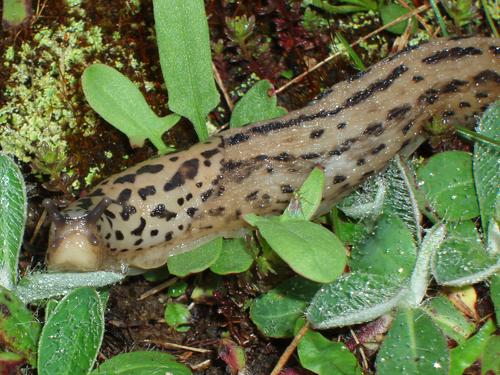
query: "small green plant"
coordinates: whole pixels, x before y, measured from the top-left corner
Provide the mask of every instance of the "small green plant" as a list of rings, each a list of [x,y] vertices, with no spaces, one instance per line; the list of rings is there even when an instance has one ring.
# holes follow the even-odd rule
[[[27,20],[32,14],[31,2],[28,0],[3,0],[2,22],[2,26],[5,30],[17,27]]]

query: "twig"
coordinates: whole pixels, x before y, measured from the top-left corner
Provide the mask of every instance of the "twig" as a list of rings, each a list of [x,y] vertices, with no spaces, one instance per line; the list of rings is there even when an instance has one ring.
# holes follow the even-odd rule
[[[207,353],[212,353],[212,350],[199,348],[192,347],[173,343],[161,341],[159,340],[151,340],[147,339],[142,341],[142,342],[157,345],[163,348],[178,349],[194,352],[206,354]]]
[[[214,63],[212,61],[212,70],[213,70],[216,82],[219,88],[222,92],[225,100],[228,106],[230,111],[232,112],[234,108],[234,104],[228,92],[227,91],[218,71]]]
[[[297,334],[289,345],[283,353],[272,371],[270,375],[278,375],[289,359],[295,350],[297,346],[306,333],[308,332],[309,328],[309,324],[307,321],[306,323]]]
[[[178,280],[177,276],[172,278],[162,283],[153,287],[139,296],[138,301],[144,300],[144,299],[161,291],[174,284]]]
[[[353,335],[354,340],[358,346],[359,351],[363,361],[363,368],[366,370],[370,369],[369,368],[368,362],[361,343],[360,342],[357,336],[354,331],[350,328],[348,329],[350,330],[352,337]]]
[[[425,19],[418,14],[416,14],[415,17],[426,30],[429,35],[432,35],[433,33],[432,29],[429,25],[425,20]],[[398,0],[398,3],[403,7],[410,11],[413,9],[403,0]]]
[[[428,10],[431,6],[425,4],[396,19],[372,32],[352,43],[350,46],[353,47],[368,39],[386,29],[392,26],[416,15],[424,11]],[[325,59],[311,68],[306,71],[302,73],[279,88],[274,93],[278,94],[285,90],[290,86],[303,79],[307,75],[316,70],[333,59],[341,54],[343,52],[338,52],[329,56]]]

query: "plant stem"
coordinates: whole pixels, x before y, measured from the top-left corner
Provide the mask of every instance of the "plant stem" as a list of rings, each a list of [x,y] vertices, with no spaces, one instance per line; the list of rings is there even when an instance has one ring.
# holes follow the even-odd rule
[[[498,150],[500,150],[500,142],[497,141],[491,138],[485,136],[476,132],[470,130],[462,126],[456,126],[454,127],[459,135],[465,138],[476,142],[480,142],[488,145]]]

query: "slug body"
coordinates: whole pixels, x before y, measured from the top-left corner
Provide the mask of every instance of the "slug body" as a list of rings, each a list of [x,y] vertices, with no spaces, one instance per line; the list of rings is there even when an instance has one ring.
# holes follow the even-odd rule
[[[148,269],[159,267],[167,262],[168,256],[190,250],[218,236],[234,236],[244,228],[243,216],[248,213],[263,215],[281,214],[314,166],[319,165],[324,168],[326,184],[319,214],[326,212],[337,201],[370,175],[383,168],[392,157],[403,149],[414,149],[423,125],[436,115],[451,123],[472,123],[476,114],[500,96],[500,40],[489,38],[474,37],[452,40],[438,39],[413,50],[400,53],[373,66],[363,75],[340,83],[310,105],[280,118],[222,132],[184,151],[148,160],[103,181],[87,196],[76,201],[60,214],[51,203],[45,203],[53,217],[47,261],[50,269],[67,271],[116,270],[125,267]]]

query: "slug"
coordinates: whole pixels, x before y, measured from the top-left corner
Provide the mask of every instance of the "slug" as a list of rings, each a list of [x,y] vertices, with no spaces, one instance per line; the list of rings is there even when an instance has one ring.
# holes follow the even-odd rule
[[[500,95],[500,39],[478,37],[450,39],[438,39],[387,58],[356,77],[337,84],[310,105],[279,118],[220,133],[183,151],[148,160],[106,179],[96,186],[90,194],[74,202],[61,213],[50,200],[43,201],[52,219],[47,256],[49,270],[70,271],[149,269],[164,265],[170,255],[188,251],[218,236],[233,237],[245,227],[244,214],[275,215],[281,214],[312,169],[318,165],[324,169],[325,181],[324,195],[318,214],[325,213],[336,202],[369,176],[382,169],[397,152],[415,150],[423,125],[435,116],[452,123],[472,123],[477,114]]]

